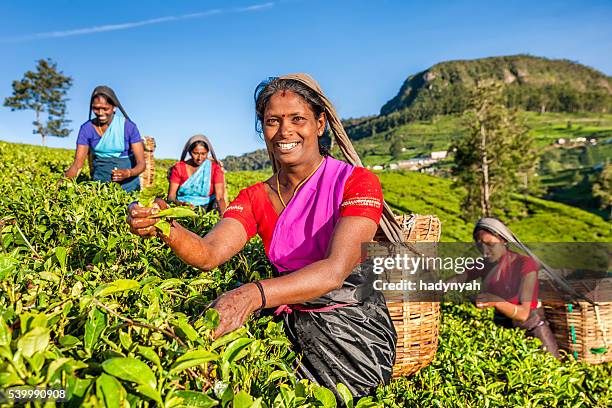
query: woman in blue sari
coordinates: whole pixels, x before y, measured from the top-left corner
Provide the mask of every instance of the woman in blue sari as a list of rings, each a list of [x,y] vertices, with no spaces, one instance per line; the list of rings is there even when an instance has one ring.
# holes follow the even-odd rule
[[[181,160],[170,169],[169,180],[168,201],[183,205],[206,207],[207,212],[217,209],[222,215],[226,208],[224,175],[223,170],[207,137],[200,134],[190,138],[185,145],[181,156]],[[185,160],[188,152],[191,157],[189,160]]]
[[[77,147],[74,161],[64,175],[69,178],[76,177],[84,164],[86,158],[90,155],[92,173],[92,181],[118,182],[124,190],[128,192],[140,189],[139,174],[145,170],[144,147],[138,128],[129,118],[113,90],[106,86],[98,86],[93,91],[90,102],[89,120],[81,126],[77,140]],[[95,118],[90,119],[93,111]]]

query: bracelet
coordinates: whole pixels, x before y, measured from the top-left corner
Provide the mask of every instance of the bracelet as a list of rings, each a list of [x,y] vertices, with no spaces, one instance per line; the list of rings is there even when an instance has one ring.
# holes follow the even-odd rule
[[[264,290],[262,285],[260,281],[254,281],[253,283],[256,285],[260,292],[262,301],[261,307],[257,310],[261,310],[264,309],[266,306],[266,299]]]
[[[509,317],[512,319],[515,317],[518,311],[518,307],[516,305],[512,305],[514,306],[514,311],[512,315]]]

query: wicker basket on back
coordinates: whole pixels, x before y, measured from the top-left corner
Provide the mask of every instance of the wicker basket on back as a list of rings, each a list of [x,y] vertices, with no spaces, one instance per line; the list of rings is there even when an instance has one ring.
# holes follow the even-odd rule
[[[156,147],[155,140],[153,137],[145,136],[144,139],[144,148],[145,164],[146,166],[144,171],[140,175],[140,180],[142,189],[143,188],[151,187],[154,183],[155,177],[155,172],[154,151]]]
[[[612,294],[612,282],[609,278],[595,281],[570,282],[570,286],[579,291],[586,286],[590,286],[589,298],[595,300],[594,304],[584,301],[564,301],[546,285],[542,286],[541,292],[542,304],[547,318],[560,348],[566,351],[577,360],[595,364],[612,361],[612,302],[608,302]]]
[[[410,375],[427,366],[433,359],[438,347],[439,324],[440,312],[439,302],[429,301],[408,300],[405,291],[384,291],[386,303],[397,333],[396,359],[393,369],[393,378]],[[441,231],[440,219],[431,215],[425,216],[413,214],[396,216],[404,235],[404,243],[439,242]],[[375,237],[375,241],[385,241],[385,237],[380,230]],[[396,271],[392,273],[401,273],[401,271]]]

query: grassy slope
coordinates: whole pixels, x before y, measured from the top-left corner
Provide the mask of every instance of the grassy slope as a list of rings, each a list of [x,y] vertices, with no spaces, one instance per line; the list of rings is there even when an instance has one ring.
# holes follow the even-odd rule
[[[401,213],[433,214],[438,216],[442,223],[442,241],[470,241],[473,224],[462,220],[461,206],[462,190],[453,188],[450,180],[412,172],[384,172],[379,174],[383,187],[385,198],[395,210]],[[601,217],[573,207],[532,197],[516,195],[512,202],[511,212],[516,217],[508,222],[512,230],[525,242],[539,242],[610,241],[612,237],[609,223],[605,222]]]
[[[427,154],[432,150],[445,150],[449,148],[452,138],[462,135],[463,129],[460,116],[438,116],[429,121],[423,121],[407,124],[373,136],[354,142],[356,148],[361,152],[365,152],[364,163],[368,165],[382,164],[415,157],[421,154]],[[576,113],[549,113],[541,114],[530,112],[521,112],[521,116],[525,121],[530,130],[530,134],[535,137],[537,145],[543,150],[559,138],[593,137],[603,139],[612,137],[612,114]],[[389,148],[394,137],[400,137],[403,141],[402,145],[407,149],[400,158],[394,159],[389,155]]]

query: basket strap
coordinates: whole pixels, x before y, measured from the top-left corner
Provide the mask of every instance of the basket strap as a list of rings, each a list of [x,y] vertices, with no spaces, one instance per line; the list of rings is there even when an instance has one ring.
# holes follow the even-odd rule
[[[400,243],[404,242],[404,238],[402,230],[395,217],[391,209],[387,203],[383,201],[383,212],[382,217],[380,223],[380,227],[383,232],[389,241],[395,243]]]
[[[599,310],[599,305],[595,303],[594,308],[597,323],[599,328],[602,333],[604,344],[606,348],[608,347],[608,343],[607,339],[606,332],[603,321],[602,321]]]

